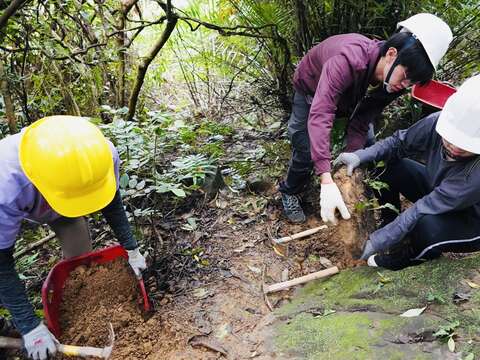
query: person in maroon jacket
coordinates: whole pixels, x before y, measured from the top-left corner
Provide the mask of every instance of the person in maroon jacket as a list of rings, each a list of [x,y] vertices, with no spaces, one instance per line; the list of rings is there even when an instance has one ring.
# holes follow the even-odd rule
[[[343,34],[330,37],[315,46],[303,57],[296,70],[293,81],[295,91],[291,115],[288,124],[288,132],[292,147],[292,154],[286,178],[280,183],[279,189],[282,195],[282,201],[285,214],[290,221],[298,223],[304,222],[306,218],[301,206],[301,194],[307,186],[313,167],[321,182],[320,203],[322,221],[336,223],[335,212],[337,208],[344,219],[349,219],[350,215],[345,205],[341,194],[331,175],[330,133],[335,117],[349,117],[346,129],[346,152],[352,152],[365,147],[367,140],[374,141],[372,121],[378,116],[389,103],[402,94],[406,88],[416,83],[424,84],[430,80],[440,60],[446,52],[452,39],[452,33],[448,25],[435,15],[423,13],[413,16],[397,25],[398,31],[386,41],[373,40],[359,34]]]

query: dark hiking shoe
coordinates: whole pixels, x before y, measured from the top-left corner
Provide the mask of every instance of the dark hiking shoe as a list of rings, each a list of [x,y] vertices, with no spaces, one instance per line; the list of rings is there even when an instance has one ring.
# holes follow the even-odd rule
[[[304,213],[300,203],[300,199],[298,195],[291,195],[282,193],[282,201],[284,212],[286,216],[291,222],[296,223],[302,223],[306,221],[306,217]]]

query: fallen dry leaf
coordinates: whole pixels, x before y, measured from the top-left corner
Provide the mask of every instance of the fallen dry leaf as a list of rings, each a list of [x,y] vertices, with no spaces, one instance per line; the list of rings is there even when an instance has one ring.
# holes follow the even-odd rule
[[[471,281],[467,280],[466,281],[467,283],[471,288],[478,289],[480,288],[480,285],[477,284]]]
[[[406,311],[399,316],[403,317],[414,317],[418,316],[424,312],[424,311],[427,307],[426,306],[422,308],[416,308],[410,309]]]

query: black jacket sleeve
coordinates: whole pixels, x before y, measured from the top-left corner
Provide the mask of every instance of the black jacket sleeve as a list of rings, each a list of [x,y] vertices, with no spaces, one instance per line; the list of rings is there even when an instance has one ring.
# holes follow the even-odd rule
[[[120,244],[127,250],[132,250],[138,247],[137,241],[134,237],[124,209],[121,197],[119,190],[117,190],[113,199],[110,204],[105,207],[102,212],[113,231]]]

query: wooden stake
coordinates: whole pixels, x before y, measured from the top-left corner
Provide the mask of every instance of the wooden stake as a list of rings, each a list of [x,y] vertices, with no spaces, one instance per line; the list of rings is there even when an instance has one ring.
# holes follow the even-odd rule
[[[278,239],[273,239],[274,244],[281,244],[286,243],[290,241],[308,236],[316,233],[320,231],[321,230],[329,228],[325,225],[324,225],[317,227],[297,233],[290,236],[283,237]]]
[[[270,285],[265,285],[263,288],[265,294],[279,291],[287,289],[294,286],[308,282],[314,280],[326,277],[338,273],[339,271],[338,267],[335,266],[330,268],[316,272],[303,276],[287,281],[274,284]]]
[[[273,311],[273,308],[268,298],[267,293],[265,290],[266,288],[265,281],[265,277],[267,268],[266,264],[265,264],[262,271],[262,289],[264,301],[266,305],[270,311]]]

